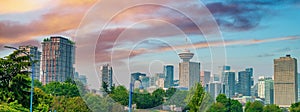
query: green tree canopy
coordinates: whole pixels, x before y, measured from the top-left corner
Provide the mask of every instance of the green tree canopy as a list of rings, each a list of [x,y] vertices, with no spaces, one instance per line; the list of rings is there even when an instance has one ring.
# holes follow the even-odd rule
[[[207,108],[203,108],[206,109],[209,107],[209,106],[211,102],[206,102],[208,101],[210,100],[209,95],[209,94],[205,92],[201,84],[199,83],[198,83],[192,88],[191,88],[190,92],[187,97],[186,100],[188,108],[191,112],[196,112],[200,111],[200,109],[201,108],[203,109],[202,107],[206,107]],[[203,106],[203,105],[207,105],[208,106]],[[201,111],[205,111],[206,110],[202,110]],[[208,104],[203,103],[205,102]]]
[[[29,110],[21,105],[21,104],[18,103],[18,101],[13,101],[15,102],[5,103],[1,102],[0,105],[0,111],[3,112],[29,112]]]
[[[65,82],[51,82],[47,84],[43,87],[43,91],[44,89],[45,93],[50,94],[54,96],[58,96],[73,97],[80,96],[79,90],[78,89],[76,85],[76,84]]]
[[[263,107],[264,107],[262,103],[259,101],[255,101],[251,103],[247,103],[245,108],[245,112],[263,112]]]
[[[23,51],[14,51],[13,53],[8,56],[4,58],[0,58],[0,101],[3,101],[8,103],[16,101],[24,106],[24,107],[29,108],[29,102],[30,88],[30,84],[29,71],[27,71],[27,69],[30,65],[29,57],[27,56],[21,56],[22,52]]]
[[[300,112],[300,102],[296,102],[298,103],[293,103],[290,108],[289,107],[290,112]]]
[[[128,105],[128,101],[129,93],[125,87],[123,86],[117,86],[114,90],[114,92],[113,90],[111,95],[110,93],[110,97],[115,101],[118,102],[123,105]]]
[[[233,100],[229,98],[227,98],[225,94],[219,94],[216,99],[217,103],[214,103],[210,108],[210,110],[223,110],[223,107],[219,105],[222,104],[225,108],[225,112],[241,112],[243,111],[242,106],[242,104],[236,100]],[[221,104],[218,104],[219,103]],[[214,109],[211,109],[212,108]]]
[[[207,112],[226,112],[226,108],[223,104],[219,102],[215,102],[208,110]]]
[[[278,106],[274,104],[268,104],[270,105],[266,105],[263,109],[263,112],[282,112],[282,111],[279,106]]]

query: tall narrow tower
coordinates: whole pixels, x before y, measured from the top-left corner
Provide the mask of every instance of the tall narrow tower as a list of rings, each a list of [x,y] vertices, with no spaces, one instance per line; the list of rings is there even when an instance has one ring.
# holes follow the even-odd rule
[[[110,64],[106,64],[100,67],[100,72],[101,72],[100,76],[102,80],[101,84],[104,83],[106,83],[108,87],[108,88],[112,87],[113,83],[113,79],[112,81],[113,75],[113,71],[112,66],[108,65]]]
[[[179,86],[188,88],[188,89],[195,85],[195,84],[200,82],[200,63],[196,62],[190,62],[190,59],[192,59],[194,55],[194,53],[192,53],[188,50],[186,49],[182,52],[178,54],[179,56],[182,60],[179,64]]]
[[[289,55],[286,55],[286,57],[281,57],[278,59],[274,59],[274,102],[275,104],[280,106],[281,107],[290,107],[291,104],[297,102],[298,93],[297,90],[298,89],[297,84],[297,60]]]

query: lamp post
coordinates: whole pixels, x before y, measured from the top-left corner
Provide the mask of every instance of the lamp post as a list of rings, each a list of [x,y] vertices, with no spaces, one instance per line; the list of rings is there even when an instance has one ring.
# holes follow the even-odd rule
[[[32,108],[33,96],[34,82],[34,72],[35,74],[34,67],[35,69],[34,65],[35,65],[33,60],[28,53],[20,50],[20,49],[14,47],[8,46],[4,46],[4,48],[13,49],[18,51],[22,51],[21,52],[22,53],[28,56],[30,60],[31,64],[31,72],[32,70],[31,77],[31,89],[30,93],[31,91],[30,98],[30,112],[34,111],[33,110]]]
[[[129,100],[128,109],[129,107],[128,112],[132,112],[132,97],[133,91],[134,83],[137,79],[139,81],[141,85],[140,88],[141,90],[143,88],[142,84],[142,80],[141,82],[140,77],[136,78],[133,78],[131,75],[130,86],[129,96]]]

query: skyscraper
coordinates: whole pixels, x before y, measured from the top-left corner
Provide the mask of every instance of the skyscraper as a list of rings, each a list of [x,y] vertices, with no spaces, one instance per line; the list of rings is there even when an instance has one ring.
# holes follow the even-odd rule
[[[68,79],[68,78],[73,79],[74,75],[74,69],[73,65],[75,61],[74,59],[75,53],[74,54],[75,49],[74,42],[66,38],[58,36],[54,36],[56,37],[52,37],[44,39],[42,43],[42,74],[41,81],[44,85],[52,81],[57,81],[62,82]]]
[[[101,84],[104,82],[107,84],[109,88],[112,87],[113,82],[112,77],[113,79],[113,71],[112,67],[108,64],[106,64],[100,67],[100,76],[102,80]]]
[[[272,78],[265,78],[265,104],[274,104],[274,85],[273,87],[274,83],[274,82]]]
[[[174,66],[172,65],[165,65],[164,68],[164,72],[166,79],[165,77],[165,81],[164,84],[165,82],[164,86],[165,88],[169,88],[173,86],[174,82],[173,84],[174,78]]]
[[[264,76],[260,76],[258,80],[258,97],[263,98],[265,98],[265,80]]]
[[[274,92],[273,85],[273,79],[270,77],[268,77],[260,76],[258,80],[258,97],[263,98],[265,100],[265,104],[273,104],[274,101],[274,97],[273,92],[274,94],[273,90]]]
[[[241,94],[243,94],[243,96],[251,96],[251,74],[249,72],[245,71],[242,71],[238,72],[238,78],[239,88],[238,92]]]
[[[223,89],[222,91],[223,86],[222,88],[223,84],[219,82],[211,82],[207,84],[206,85],[207,91],[211,96],[211,97],[215,100],[218,95],[225,92],[224,91]]]
[[[281,107],[290,107],[291,104],[297,102],[298,93],[297,80],[297,60],[289,55],[286,55],[286,57],[281,57],[278,59],[274,59],[274,102]]]
[[[249,73],[251,78],[251,86],[255,85],[254,84],[253,75],[253,68],[246,68],[245,71]]]
[[[179,53],[179,56],[182,60],[183,61],[179,63],[179,86],[188,88],[188,89],[194,86],[195,84],[200,82],[200,63],[196,62],[190,62],[190,59],[195,55],[188,50],[184,50],[183,52]]]
[[[205,85],[209,83],[211,78],[211,72],[207,71],[202,71],[200,74],[200,78],[202,86],[205,87]]]
[[[234,96],[235,94],[235,72],[233,72],[225,71],[224,74],[224,79],[223,83],[225,87],[224,89],[225,91],[225,95],[230,98]]]
[[[41,57],[41,53],[42,52],[38,51],[38,47],[29,45],[25,46],[19,46],[20,51],[21,50],[24,50],[24,52],[27,52],[31,57],[35,62],[36,60],[34,68],[35,73],[34,74],[34,76],[35,74],[34,79],[39,80],[40,80],[40,65],[41,61],[40,63]],[[29,66],[28,71],[31,71],[31,67],[30,68]],[[20,55],[24,55],[26,54],[22,54]]]
[[[224,81],[224,75],[225,71],[230,71],[231,69],[231,67],[226,65],[222,66],[220,66],[218,67],[219,71],[218,70],[219,74],[218,76],[217,76],[219,80],[215,80],[218,81],[222,81],[220,82]]]

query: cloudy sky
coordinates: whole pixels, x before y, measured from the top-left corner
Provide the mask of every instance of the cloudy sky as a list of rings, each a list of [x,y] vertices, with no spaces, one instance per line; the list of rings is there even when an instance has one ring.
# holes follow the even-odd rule
[[[197,61],[201,63],[201,69],[217,73],[218,67],[225,64],[232,66],[233,71],[240,71],[248,67],[254,67],[255,78],[262,75],[267,76],[272,76],[273,72],[273,59],[290,54],[295,58],[300,59],[300,33],[299,29],[300,21],[300,3],[295,0],[258,0],[254,1],[250,0],[237,1],[229,0],[159,0],[161,1],[147,0],[67,0],[2,0],[0,6],[0,58],[5,56],[13,51],[2,48],[5,45],[14,46],[27,45],[29,44],[41,47],[40,43],[42,39],[54,35],[60,35],[71,39],[76,42],[76,71],[83,75],[87,75],[89,83],[93,88],[97,88],[100,78],[96,75],[100,65],[107,63],[112,64],[114,71],[114,80],[118,83],[128,85],[129,78],[129,74],[133,72],[143,72],[150,76],[156,73],[162,72],[163,65],[172,63],[175,67],[175,78],[178,79],[178,65],[180,58],[176,55],[184,49],[190,49],[195,55],[192,61]]]

